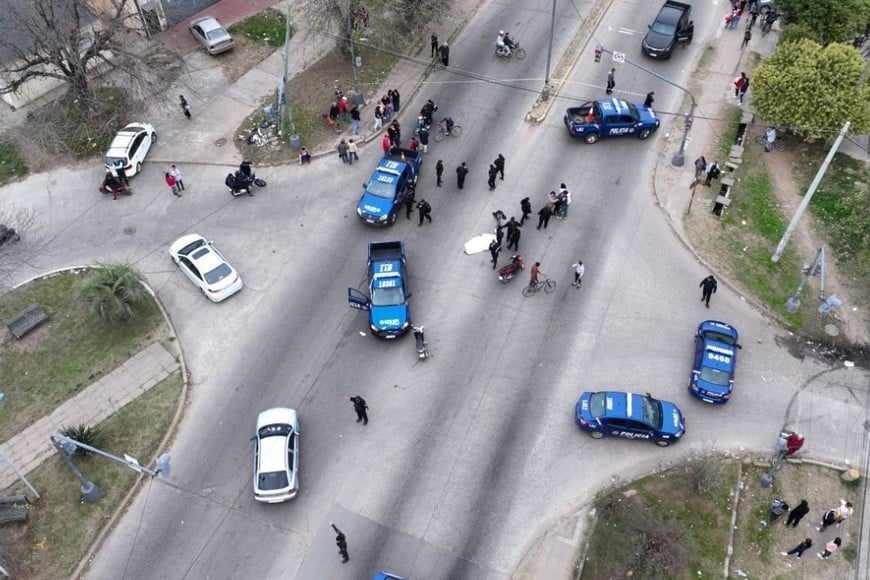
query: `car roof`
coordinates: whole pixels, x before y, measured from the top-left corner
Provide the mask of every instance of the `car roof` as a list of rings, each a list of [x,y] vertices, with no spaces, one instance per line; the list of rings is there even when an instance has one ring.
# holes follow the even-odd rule
[[[625,418],[630,417],[634,419],[643,420],[643,409],[640,399],[645,397],[632,393],[617,391],[607,391],[602,393],[606,399],[605,412],[603,416],[609,418]]]
[[[216,18],[211,16],[205,16],[191,21],[190,26],[198,25],[205,31],[209,31],[224,28]]]

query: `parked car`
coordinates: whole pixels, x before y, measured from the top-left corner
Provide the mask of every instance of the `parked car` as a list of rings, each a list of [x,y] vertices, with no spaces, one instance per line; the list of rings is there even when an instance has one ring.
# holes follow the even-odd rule
[[[729,324],[714,320],[707,320],[700,323],[696,332],[693,364],[688,387],[690,394],[706,402],[714,404],[725,404],[732,394],[736,364],[736,349],[740,348],[737,329]]]
[[[641,395],[627,392],[607,391],[605,392],[586,392],[581,395],[575,406],[575,422],[580,429],[589,433],[595,439],[611,436],[652,441],[660,446],[665,447],[678,440],[685,432],[685,421],[681,412],[673,403],[656,399],[649,395]]]
[[[299,429],[297,412],[293,409],[277,407],[263,411],[258,415],[254,439],[256,443],[253,485],[255,500],[266,503],[277,503],[293,499],[297,495],[299,488],[298,473],[299,451]]]
[[[198,234],[189,234],[178,239],[170,246],[169,253],[173,260],[191,281],[213,302],[221,302],[242,289],[243,283],[238,273],[226,260],[211,241]]]
[[[123,163],[123,167],[127,177],[131,177],[139,173],[143,162],[151,147],[157,140],[157,135],[152,125],[144,123],[132,123],[120,130],[113,139],[106,154],[105,165],[107,171],[111,171],[112,167],[119,161]]]
[[[216,55],[231,50],[234,46],[234,41],[232,37],[216,18],[209,16],[204,16],[190,22],[189,27],[190,32],[211,55]]]

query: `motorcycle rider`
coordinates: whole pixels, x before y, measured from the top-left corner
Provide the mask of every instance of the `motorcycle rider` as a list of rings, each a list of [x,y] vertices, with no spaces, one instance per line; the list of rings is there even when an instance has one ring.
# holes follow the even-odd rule
[[[433,118],[433,114],[439,109],[430,98],[422,108],[420,112],[420,116],[424,121],[426,126],[431,125]]]
[[[511,56],[512,50],[516,45],[509,36],[509,32],[501,30],[498,35],[496,43],[500,53],[506,56]]]

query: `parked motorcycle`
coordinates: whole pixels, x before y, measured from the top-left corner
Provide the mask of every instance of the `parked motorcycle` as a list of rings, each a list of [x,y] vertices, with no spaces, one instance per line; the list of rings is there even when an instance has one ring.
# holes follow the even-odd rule
[[[510,49],[506,46],[504,47],[496,45],[495,54],[499,57],[510,58],[511,56],[515,56],[517,60],[521,60],[525,58],[526,54],[525,49],[520,48],[520,42],[514,42],[514,48]]]
[[[427,343],[425,340],[424,331],[424,327],[422,326],[412,326],[413,332],[415,337],[417,354],[419,359],[426,359],[430,357]]]
[[[514,254],[509,263],[498,270],[498,277],[500,282],[504,284],[508,283],[514,276],[518,272],[524,268],[524,264],[522,256],[518,254]]]

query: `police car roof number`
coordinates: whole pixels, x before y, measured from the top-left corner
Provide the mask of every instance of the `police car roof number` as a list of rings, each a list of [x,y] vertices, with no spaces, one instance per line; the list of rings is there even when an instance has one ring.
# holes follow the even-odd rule
[[[612,56],[612,60],[617,63],[624,63],[625,61],[625,54],[621,52],[613,52]]]

